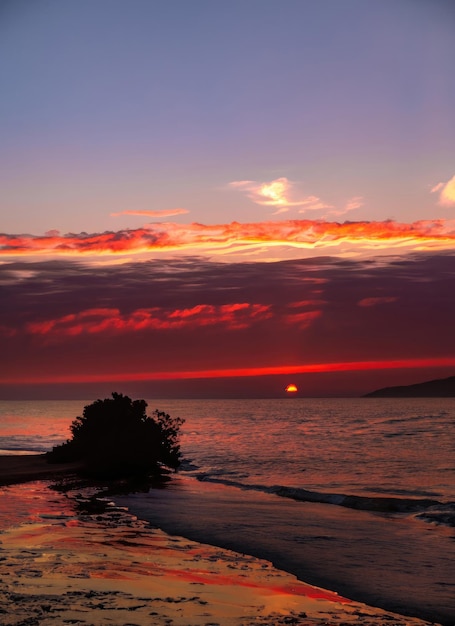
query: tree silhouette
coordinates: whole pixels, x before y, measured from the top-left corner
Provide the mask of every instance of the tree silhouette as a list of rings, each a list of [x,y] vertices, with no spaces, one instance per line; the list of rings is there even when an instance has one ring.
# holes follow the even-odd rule
[[[83,462],[85,469],[91,474],[113,477],[140,474],[159,474],[164,466],[175,469],[180,465],[179,429],[183,422],[182,418],[171,418],[168,414],[155,410],[150,418],[146,413],[147,403],[143,400],[132,400],[128,397],[114,392],[111,398],[96,401],[84,407],[83,415],[76,418],[69,427],[73,438],[47,452],[48,460],[55,463],[77,461]]]

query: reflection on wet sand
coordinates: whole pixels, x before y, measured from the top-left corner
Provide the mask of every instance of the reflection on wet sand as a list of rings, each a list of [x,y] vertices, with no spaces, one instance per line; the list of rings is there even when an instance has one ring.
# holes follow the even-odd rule
[[[305,584],[291,575],[276,569],[267,561],[168,535],[135,518],[126,510],[108,503],[104,512],[80,513],[75,505],[84,499],[82,494],[71,493],[69,497],[48,488],[48,482],[36,482],[1,488],[0,495],[3,503],[0,569],[2,588],[0,595],[0,610],[4,626],[20,626],[34,620],[41,625],[72,623],[90,626],[135,624],[139,626],[161,625],[190,626],[214,625],[233,626],[294,624],[298,625],[355,623],[360,624],[378,624],[423,625],[422,621],[390,614],[343,598],[334,593]]]

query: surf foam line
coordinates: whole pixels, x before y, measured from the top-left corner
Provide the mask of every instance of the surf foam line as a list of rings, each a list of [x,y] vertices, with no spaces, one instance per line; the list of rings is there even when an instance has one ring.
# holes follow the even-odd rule
[[[253,490],[293,499],[297,501],[336,505],[358,510],[389,513],[419,513],[433,509],[455,511],[455,503],[446,503],[436,500],[424,498],[404,498],[385,496],[362,496],[332,493],[325,493],[308,490],[301,488],[278,485],[270,486],[243,483],[236,481],[208,476],[206,473],[195,476],[199,481],[216,483],[234,487],[244,490]]]

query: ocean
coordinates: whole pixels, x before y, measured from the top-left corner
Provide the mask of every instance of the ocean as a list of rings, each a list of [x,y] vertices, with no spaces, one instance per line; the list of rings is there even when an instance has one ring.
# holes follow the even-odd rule
[[[115,498],[139,517],[171,533],[267,559],[305,581],[382,608],[447,624],[455,624],[454,528],[455,512],[455,399],[311,399],[293,397],[276,400],[148,400],[150,414],[155,408],[185,419],[181,435],[182,467],[165,488]],[[44,452],[69,437],[69,425],[89,401],[0,402],[0,454]]]

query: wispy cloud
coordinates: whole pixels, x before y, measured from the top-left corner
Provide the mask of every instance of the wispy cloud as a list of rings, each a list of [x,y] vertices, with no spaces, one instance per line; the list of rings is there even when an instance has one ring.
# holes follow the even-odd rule
[[[412,223],[361,221],[332,222],[323,220],[290,220],[244,223],[233,222],[229,224],[207,225],[198,223],[180,224],[169,222],[150,224],[145,227],[100,233],[50,234],[41,236],[0,234],[0,256],[64,256],[117,255],[137,253],[190,252],[200,254],[207,252],[228,255],[239,249],[247,252],[266,247],[287,246],[301,250],[330,248],[342,246],[373,251],[389,248],[404,247],[412,249],[440,249],[453,248],[455,241],[455,225],[453,221],[440,219],[416,221]]]
[[[345,215],[350,212],[360,208],[365,204],[363,196],[356,196],[349,199],[344,206],[338,209],[334,209],[330,211],[329,216],[338,216]]]
[[[298,188],[298,184],[289,180],[285,177],[281,177],[267,182],[261,182],[248,180],[231,182],[230,186],[246,193],[247,197],[257,204],[276,208],[274,215],[281,214],[287,212],[292,208],[298,208],[298,212],[303,214],[309,211],[323,211],[326,218],[330,216],[337,217],[364,206],[364,199],[360,196],[356,196],[348,199],[344,206],[337,207],[329,203],[314,194],[304,195]]]
[[[376,306],[382,304],[395,302],[399,299],[396,297],[392,297],[382,296],[380,297],[374,297],[364,298],[358,302],[358,305],[362,307],[371,307]]]
[[[289,324],[298,326],[301,329],[305,329],[309,327],[316,319],[322,315],[322,310],[317,310],[313,311],[308,311],[297,313],[289,314],[285,317],[285,321]]]
[[[173,208],[175,209],[151,210],[126,210],[118,212],[110,213],[111,217],[115,217],[125,215],[147,217],[167,217],[188,214],[189,210],[182,208]]]
[[[331,205],[323,201],[317,196],[311,195],[302,200],[298,205],[305,208],[300,209],[298,213],[304,213],[309,210],[315,210],[334,209],[333,205]]]
[[[306,207],[301,211],[331,208],[331,205],[324,202],[318,197],[314,195],[310,195],[298,197],[295,191],[295,184],[285,177],[281,177],[270,181],[262,182],[248,180],[231,182],[230,186],[244,191],[251,200],[257,204],[274,207],[276,208],[275,214],[282,213],[288,211],[290,207]]]
[[[344,206],[337,207],[333,206],[327,207],[329,210],[324,212],[323,219],[337,219],[344,215],[351,212],[364,206],[364,198],[360,196],[356,196],[347,200]],[[322,208],[320,209],[326,208],[324,205],[318,206],[314,205],[314,209]],[[299,211],[300,213],[304,213],[305,209]]]
[[[364,204],[364,198],[360,196],[358,196],[351,198],[346,204],[345,208],[345,212],[348,212],[354,210],[363,206]]]
[[[439,194],[439,204],[445,206],[450,206],[455,205],[455,174],[449,181],[445,182],[441,182],[434,186],[431,190],[431,192]]]

